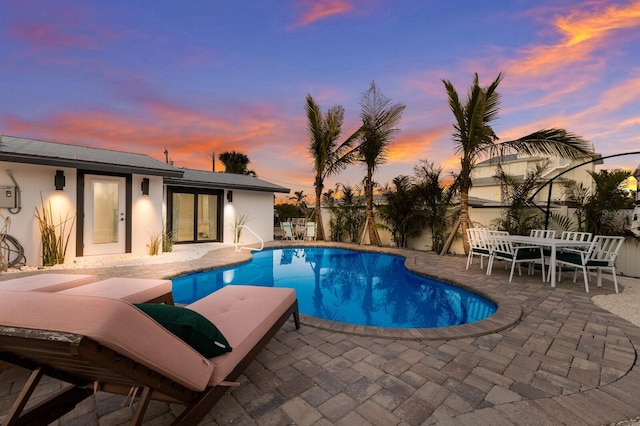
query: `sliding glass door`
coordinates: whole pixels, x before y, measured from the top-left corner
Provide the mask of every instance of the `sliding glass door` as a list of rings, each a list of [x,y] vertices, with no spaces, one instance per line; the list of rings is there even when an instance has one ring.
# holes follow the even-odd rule
[[[186,242],[221,241],[222,237],[221,219],[222,215],[222,191],[203,191],[181,188],[175,188],[169,187],[168,194],[172,230],[176,243]]]

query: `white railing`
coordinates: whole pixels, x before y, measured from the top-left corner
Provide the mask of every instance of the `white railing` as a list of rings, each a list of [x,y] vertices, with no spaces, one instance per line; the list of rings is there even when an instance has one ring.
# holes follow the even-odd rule
[[[261,251],[264,247],[264,242],[261,237],[257,234],[249,227],[245,225],[239,225],[236,229],[235,242],[236,240],[235,247],[235,251],[238,252],[242,249],[254,251]],[[242,228],[246,229],[254,235],[259,240],[261,245],[260,248],[257,248],[245,246],[240,246],[239,237],[240,231]]]

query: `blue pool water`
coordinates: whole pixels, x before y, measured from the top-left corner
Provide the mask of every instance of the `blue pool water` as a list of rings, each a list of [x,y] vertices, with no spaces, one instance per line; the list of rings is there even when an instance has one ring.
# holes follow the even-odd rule
[[[404,267],[404,258],[397,256],[333,248],[299,247],[267,250],[253,253],[253,259],[245,264],[195,273],[173,279],[173,292],[176,303],[191,303],[227,285],[240,284],[296,288],[300,313],[333,321],[370,326],[401,328],[429,328],[471,323],[485,318],[493,314],[497,308],[493,303],[476,294],[446,283],[412,273]]]

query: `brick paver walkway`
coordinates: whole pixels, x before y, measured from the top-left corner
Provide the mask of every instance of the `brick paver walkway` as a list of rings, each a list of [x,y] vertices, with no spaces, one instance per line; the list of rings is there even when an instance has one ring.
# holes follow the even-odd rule
[[[602,425],[640,416],[640,376],[636,353],[640,345],[640,328],[594,305],[589,296],[613,292],[613,286],[606,275],[604,288],[592,287],[592,294],[586,295],[582,283],[573,284],[567,276],[554,290],[541,282],[540,275],[516,277],[508,284],[508,273],[498,266],[488,278],[476,263],[465,271],[465,259],[458,256],[438,256],[432,253],[386,249],[405,256],[410,269],[483,292],[498,302],[502,311],[499,319],[486,320],[461,332],[453,328],[432,334],[410,333],[352,334],[360,329],[336,329],[327,323],[303,316],[303,327],[298,331],[288,322],[240,378],[241,386],[234,388],[213,408],[203,424],[278,425],[467,425],[532,424]],[[245,260],[251,255],[222,248],[193,261],[147,266],[130,266],[75,270],[79,273],[94,273],[103,278],[114,276],[161,278]],[[124,397],[98,393],[64,417],[61,424],[96,425],[117,425],[125,423],[131,415],[131,408],[120,406]],[[0,375],[0,418],[6,413],[26,377],[26,371],[11,367]],[[169,424],[181,406],[154,402],[146,413],[145,425]],[[44,392],[52,392],[61,385],[52,379]]]

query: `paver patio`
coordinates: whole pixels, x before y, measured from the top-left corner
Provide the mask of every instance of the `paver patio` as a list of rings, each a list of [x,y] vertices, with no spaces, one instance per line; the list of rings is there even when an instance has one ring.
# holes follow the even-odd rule
[[[605,274],[603,289],[593,286],[588,296],[580,282],[573,284],[568,274],[553,290],[536,275],[515,276],[512,283],[508,283],[508,272],[498,266],[488,278],[476,262],[466,271],[466,258],[459,256],[443,256],[417,251],[384,249],[406,257],[406,265],[414,271],[464,285],[488,295],[499,302],[502,312],[499,319],[486,320],[463,332],[450,329],[451,340],[444,329],[431,334],[381,333],[354,334],[359,328],[339,327],[304,316],[302,329],[297,330],[288,322],[240,378],[241,386],[234,388],[215,406],[202,424],[279,425],[467,425],[532,424],[603,425],[640,416],[640,370],[637,366],[637,351],[640,347],[640,328],[591,303],[591,295],[613,293],[613,285]],[[226,248],[209,252],[198,260],[145,266],[128,266],[74,270],[80,273],[91,273],[103,278],[118,276],[160,278],[247,260],[250,254]],[[120,407],[124,397],[98,393],[61,419],[60,424],[95,425],[117,425],[126,423],[132,412],[130,407]],[[9,367],[0,376],[0,418],[5,415],[27,377],[26,371]],[[145,425],[169,425],[181,406],[154,402],[146,413]],[[62,385],[51,378],[43,392],[54,392]],[[7,279],[17,275],[5,274],[0,279]]]

